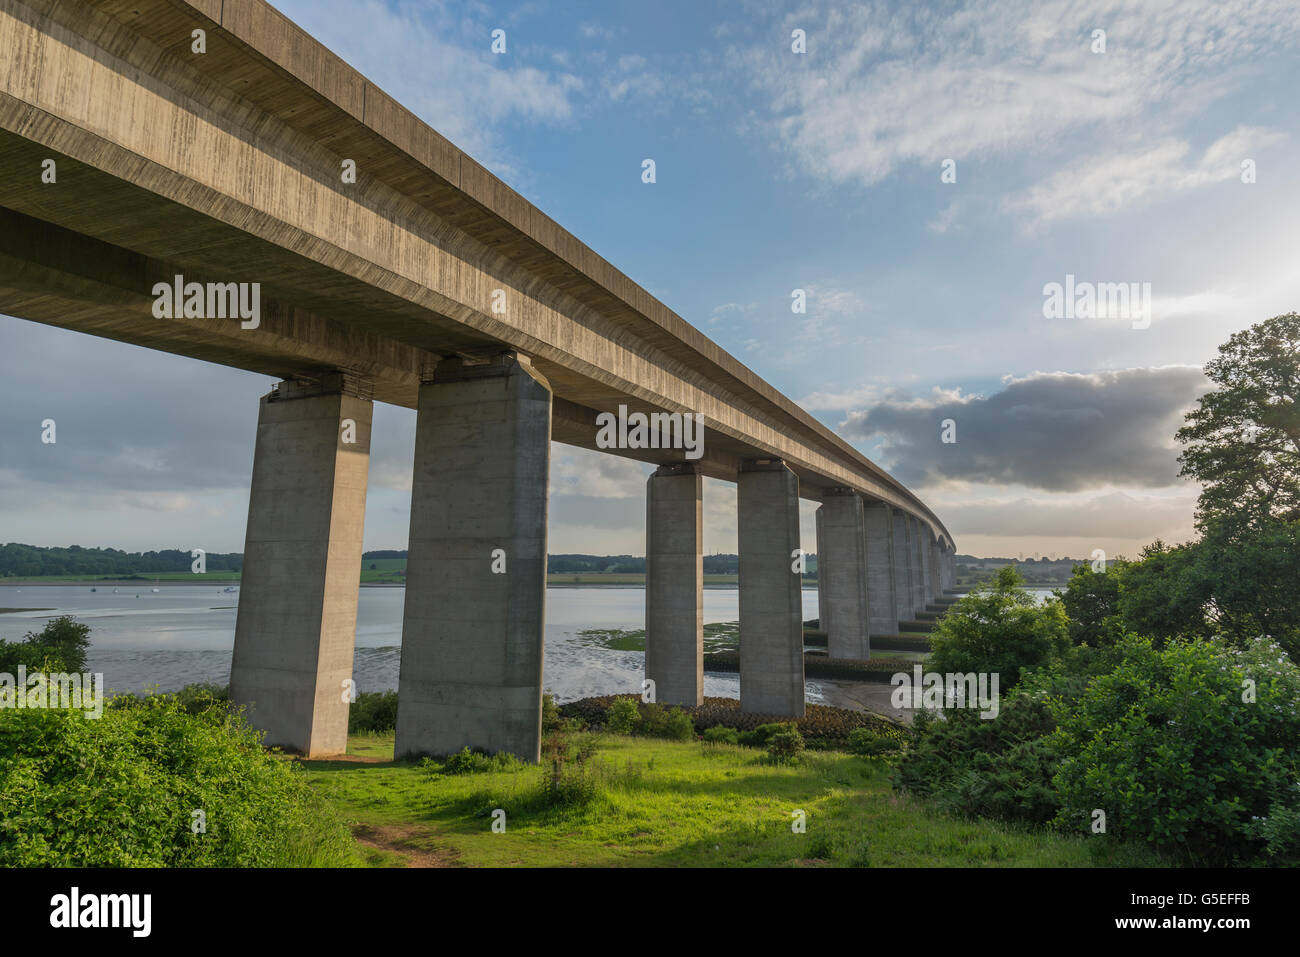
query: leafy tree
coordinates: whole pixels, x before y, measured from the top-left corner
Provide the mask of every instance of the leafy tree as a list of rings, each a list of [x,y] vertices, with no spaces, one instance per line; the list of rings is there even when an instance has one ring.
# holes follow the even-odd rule
[[[1055,591],[1070,621],[1070,636],[1074,643],[1095,646],[1114,643],[1122,629],[1119,616],[1119,582],[1124,563],[1114,561],[1097,573],[1087,564],[1076,564],[1064,591]]]
[[[978,588],[957,602],[939,622],[930,637],[932,651],[927,670],[948,673],[999,673],[1000,692],[1007,690],[1018,681],[1022,670],[1039,664],[1062,652],[1069,644],[1069,623],[1061,603],[1053,599],[1040,606],[1021,586],[1022,580],[1012,565],[1001,568],[988,586]]]
[[[1231,336],[1204,370],[1218,388],[1201,397],[1197,408],[1190,412],[1176,438],[1186,446],[1180,457],[1181,474],[1202,483],[1197,513],[1198,526],[1207,530],[1216,526],[1225,533],[1240,534],[1268,521],[1300,521],[1300,314],[1291,313],[1273,318]]]

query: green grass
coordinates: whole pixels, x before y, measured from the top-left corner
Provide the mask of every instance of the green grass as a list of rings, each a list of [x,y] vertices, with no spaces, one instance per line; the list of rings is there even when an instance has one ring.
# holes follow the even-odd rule
[[[795,766],[770,766],[761,750],[603,735],[595,759],[603,770],[603,783],[592,803],[577,809],[550,808],[539,799],[543,769],[534,767],[430,779],[416,763],[390,761],[394,738],[391,734],[353,736],[348,752],[361,760],[303,761],[309,781],[350,822],[369,865],[404,866],[417,863],[480,866],[1083,866],[1157,863],[1122,846],[986,821],[950,818],[892,790],[885,761],[832,752],[811,753]],[[491,832],[492,809],[506,810],[506,832]],[[806,814],[806,833],[796,835],[791,828],[795,809]]]

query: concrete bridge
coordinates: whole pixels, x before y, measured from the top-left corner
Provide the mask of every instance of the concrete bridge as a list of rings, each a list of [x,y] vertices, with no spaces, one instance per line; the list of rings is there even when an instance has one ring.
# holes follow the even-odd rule
[[[0,0],[0,313],[275,376],[282,380],[261,402],[230,689],[270,742],[317,756],[345,750],[373,401],[418,410],[396,751],[443,754],[466,745],[539,757],[549,452],[551,441],[597,449],[601,413],[657,414],[639,446],[601,449],[658,465],[647,485],[647,674],[661,703],[699,703],[702,693],[702,476],[737,482],[742,708],[793,716],[804,712],[798,499],[817,499],[821,615],[832,657],[867,658],[872,634],[890,634],[952,583],[952,536],[916,496],[261,0]],[[702,455],[674,445],[674,415],[702,417]]]

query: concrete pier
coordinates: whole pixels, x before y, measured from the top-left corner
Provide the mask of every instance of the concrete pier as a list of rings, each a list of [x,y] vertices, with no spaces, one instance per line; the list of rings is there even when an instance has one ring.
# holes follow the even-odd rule
[[[524,357],[508,353],[480,363],[444,358],[428,383],[420,385],[395,754],[449,754],[467,746],[495,753],[505,750],[531,762],[540,759],[540,740],[551,397],[549,386]]]
[[[648,478],[646,496],[646,678],[654,682],[654,701],[665,704],[697,706],[703,703],[702,582],[702,477],[694,464],[664,465]]]
[[[863,504],[865,539],[867,602],[869,612],[868,635],[894,635],[898,633],[898,617],[895,595],[895,567],[892,542],[893,532],[889,509],[885,504]]]
[[[925,551],[925,539],[928,534],[923,524],[913,516],[908,517],[910,535],[909,542],[910,548],[909,557],[911,573],[910,577],[911,589],[911,614],[908,616],[914,618],[917,612],[923,611],[928,601],[926,593],[926,576],[924,555]]]
[[[945,553],[942,545],[936,541],[929,546],[929,566],[930,570],[929,585],[929,594],[932,599],[942,597],[945,587],[943,583],[944,571],[944,559]]]
[[[911,581],[912,573],[912,524],[907,514],[890,506],[894,571],[895,606],[899,620],[910,620],[914,612]]]
[[[818,512],[822,537],[819,542],[818,579],[824,589],[819,600],[826,602],[819,612],[822,630],[828,633],[828,654],[831,659],[865,659],[869,657],[866,540],[861,500],[852,489],[842,488],[827,491]]]
[[[247,707],[251,725],[265,732],[265,743],[318,758],[346,752],[349,699],[345,683],[352,674],[373,404],[364,383],[338,374],[316,382],[284,381],[261,399],[230,683],[231,700]]]
[[[911,532],[913,532],[913,561],[915,565],[915,574],[911,580],[911,589],[913,589],[913,604],[918,612],[926,610],[926,606],[930,604],[930,532],[922,522],[914,516],[911,520]]]
[[[797,717],[805,714],[800,575],[792,567],[799,544],[798,477],[777,458],[744,461],[738,476],[738,524],[740,648],[740,698],[742,711]]]

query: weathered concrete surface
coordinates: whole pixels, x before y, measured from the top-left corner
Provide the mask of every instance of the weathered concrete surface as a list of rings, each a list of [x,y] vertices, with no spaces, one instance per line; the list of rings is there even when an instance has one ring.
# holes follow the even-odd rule
[[[703,527],[702,520],[702,477],[693,465],[663,466],[647,479],[646,570],[646,678],[654,682],[654,700],[666,704],[698,706],[703,703],[702,572]]]
[[[738,477],[738,530],[740,642],[740,698],[742,711],[801,717],[805,712],[800,574],[791,567],[799,544],[798,478],[777,459],[746,463]]]
[[[941,522],[916,496],[261,0],[102,0],[3,0],[0,4],[0,49],[23,52],[0,62],[0,204],[21,217],[22,232],[0,251],[0,311],[120,340],[277,375],[312,376],[340,369],[372,380],[376,398],[414,407],[424,372],[441,357],[515,350],[529,356],[556,393],[556,440],[593,448],[595,415],[626,403],[632,411],[699,412],[707,427],[706,455],[697,463],[706,476],[734,480],[743,459],[780,456],[796,474],[808,498],[839,485],[913,513],[946,538]],[[214,319],[161,321],[149,315],[151,283],[177,271],[192,281],[259,282],[274,320],[265,332]],[[58,187],[43,186],[31,175],[47,156],[59,160]],[[198,26],[208,31],[208,53],[192,53],[189,33]],[[663,464],[659,451],[617,448],[613,453]],[[343,159],[357,162],[357,182],[341,180]],[[97,244],[103,255],[69,254],[77,243]]]
[[[352,678],[356,615],[361,562],[372,409],[361,383],[339,379],[322,387],[284,381],[261,399],[230,683],[232,701],[248,707],[251,724],[266,732],[265,742],[317,758],[346,752],[348,716],[347,680]]]
[[[910,565],[911,599],[911,617],[924,610],[928,601],[926,585],[926,573],[924,556],[926,552],[926,532],[921,523],[915,516],[908,515],[910,535],[909,543],[910,547],[909,559]]]
[[[945,587],[943,583],[945,558],[945,550],[938,541],[930,543],[928,552],[929,562],[929,594],[931,598],[937,598],[943,595]]]
[[[912,578],[913,569],[912,558],[912,524],[907,514],[890,506],[894,571],[895,606],[899,620],[911,619],[915,610],[913,601]]]
[[[395,754],[449,754],[467,746],[493,752],[507,751],[532,762],[539,759],[540,740],[551,393],[524,358],[505,354],[479,366],[448,360],[437,367],[432,382],[422,386],[418,413]]]
[[[895,592],[895,563],[893,553],[893,531],[889,507],[883,504],[868,505],[864,503],[863,510],[865,538],[867,599],[869,614],[869,635],[893,635],[899,632]]]
[[[819,611],[821,630],[828,632],[828,657],[846,659],[864,659],[869,658],[866,541],[861,499],[850,489],[827,491],[818,512],[822,537],[819,542],[818,573],[819,586],[825,589],[818,599],[826,601]]]

